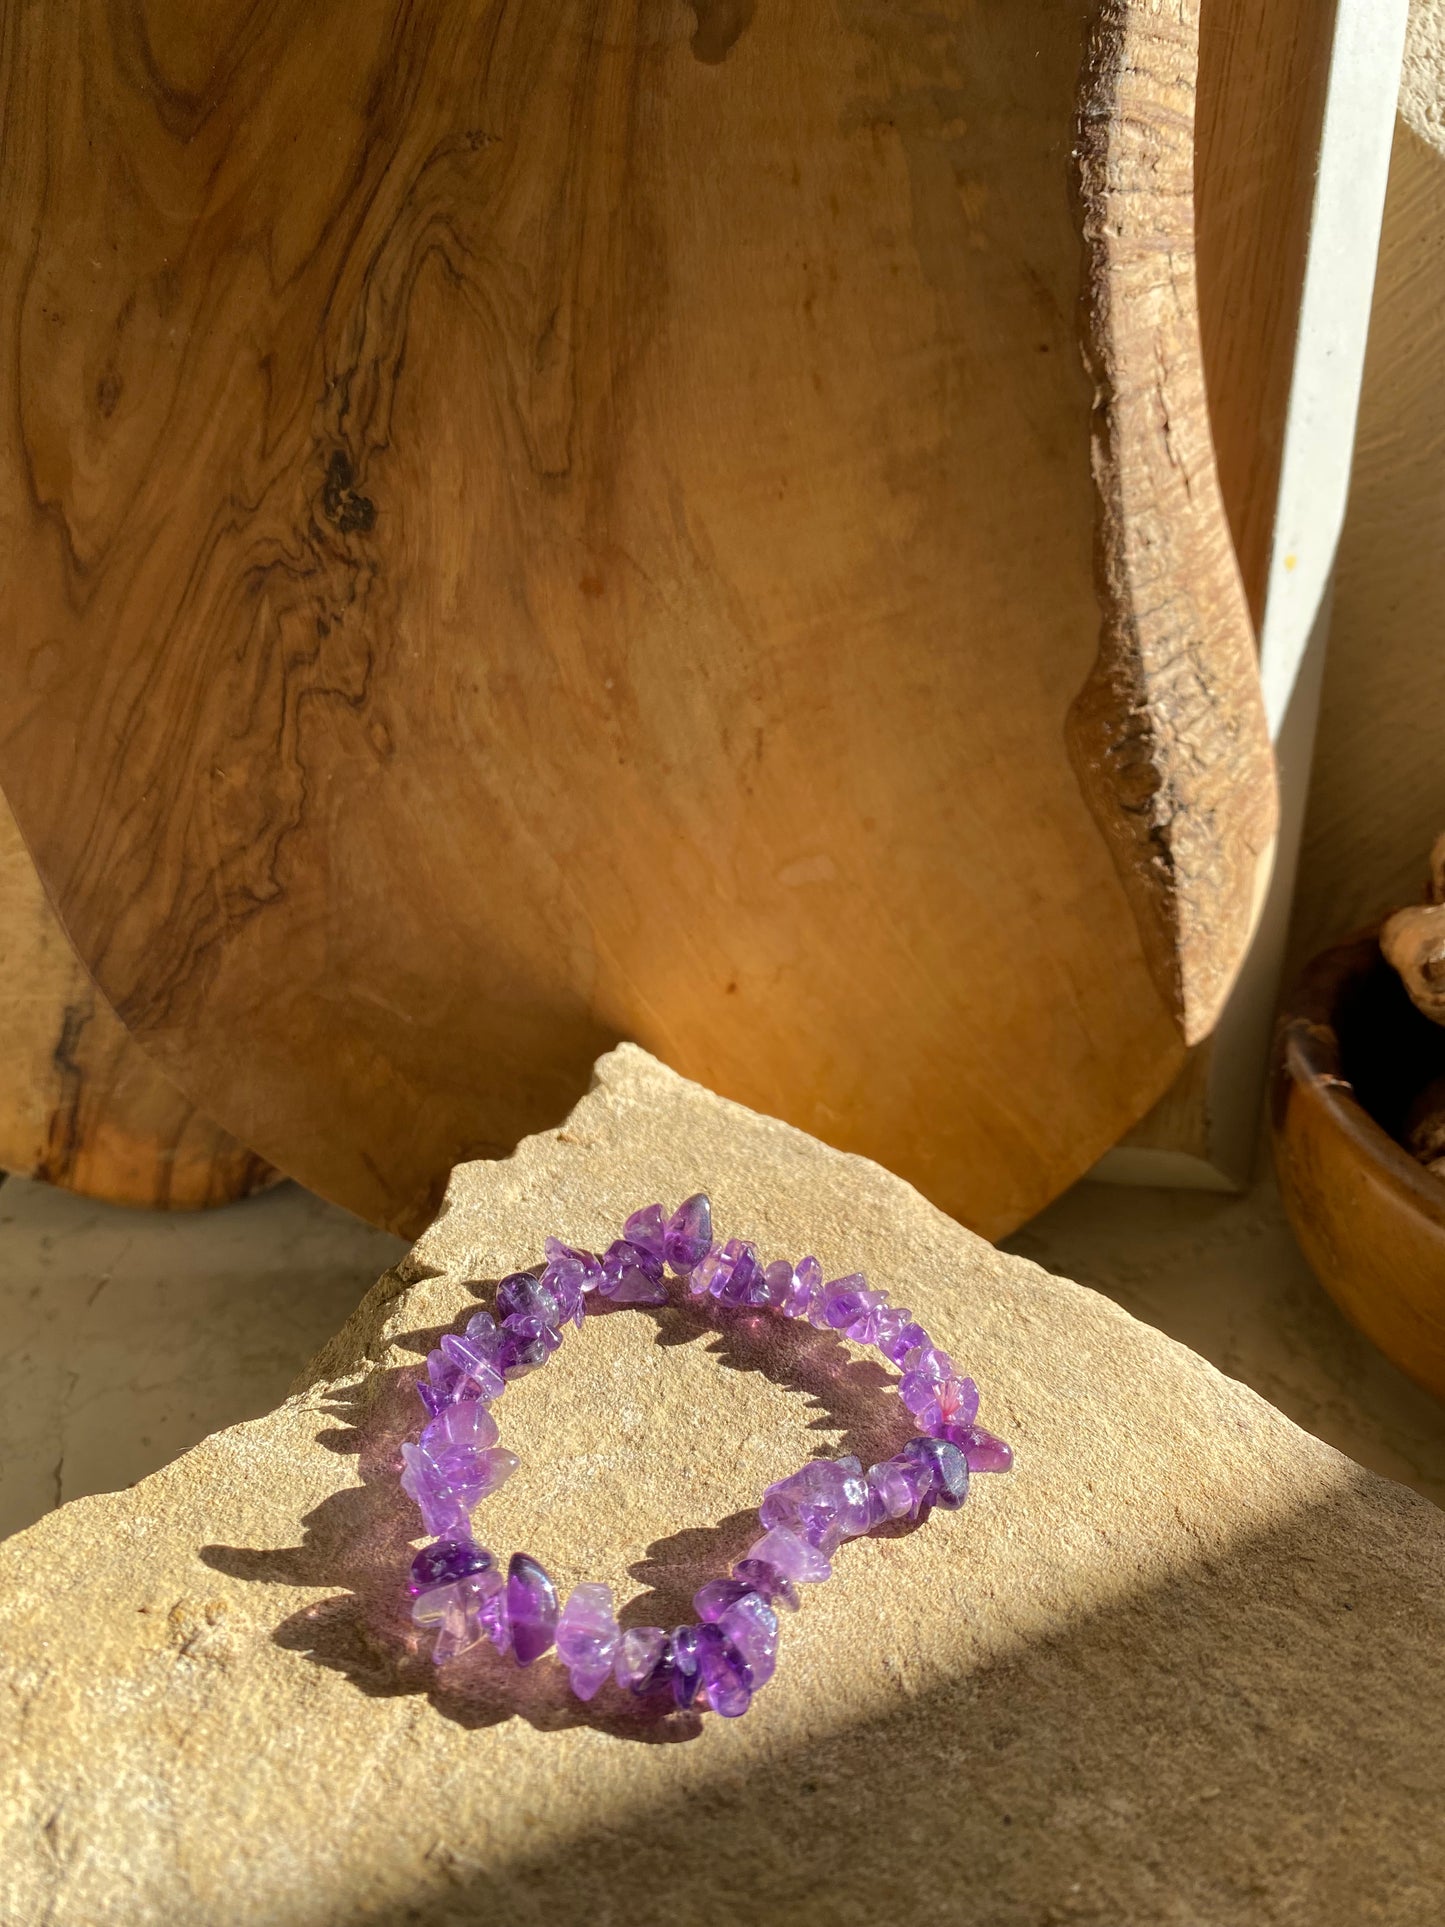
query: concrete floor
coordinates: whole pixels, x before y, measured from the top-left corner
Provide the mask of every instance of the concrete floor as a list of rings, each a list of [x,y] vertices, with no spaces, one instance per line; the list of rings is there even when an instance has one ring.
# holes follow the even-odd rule
[[[212,1431],[268,1409],[284,1396],[295,1374],[405,1246],[290,1184],[218,1212],[184,1216],[151,1215],[102,1206],[14,1178],[0,1190],[0,1533],[18,1530],[63,1500],[132,1483]],[[1252,1386],[1302,1425],[1362,1462],[1445,1504],[1445,1408],[1409,1383],[1346,1324],[1315,1284],[1294,1247],[1270,1184],[1241,1199],[1081,1184],[1008,1241],[1010,1248],[1106,1293]]]

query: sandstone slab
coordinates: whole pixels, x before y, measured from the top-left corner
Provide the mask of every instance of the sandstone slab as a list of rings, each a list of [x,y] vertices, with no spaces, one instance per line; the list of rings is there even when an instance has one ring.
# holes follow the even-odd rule
[[[384,1922],[635,1923],[1178,1923],[1435,1926],[1445,1911],[1445,1517],[1417,1496],[1362,1471],[1196,1357],[1098,1297],[971,1237],[888,1173],[709,1095],[624,1046],[562,1128],[526,1140],[510,1160],[459,1167],[437,1223],[382,1281],[277,1412],[219,1434],[127,1492],[76,1501],[0,1547],[0,1664],[7,1709],[0,1735],[0,1918],[19,1927],[107,1922],[338,1927]],[[745,1721],[673,1724],[572,1701],[547,1663],[525,1674],[478,1654],[437,1675],[411,1642],[398,1588],[413,1520],[395,1489],[395,1451],[417,1411],[408,1384],[432,1335],[466,1317],[484,1283],[538,1256],[545,1232],[596,1242],[637,1202],[710,1188],[720,1224],[839,1268],[860,1264],[931,1323],[984,1386],[984,1419],[1016,1442],[1016,1472],[977,1484],[969,1506],[902,1537],[857,1541],[785,1629],[779,1673]],[[524,1468],[485,1508],[487,1542],[534,1552],[563,1580],[610,1580],[634,1623],[673,1617],[746,1538],[760,1488],[812,1451],[890,1447],[898,1417],[876,1368],[821,1334],[747,1334],[672,1308],[597,1317],[546,1371],[509,1388],[499,1415]]]

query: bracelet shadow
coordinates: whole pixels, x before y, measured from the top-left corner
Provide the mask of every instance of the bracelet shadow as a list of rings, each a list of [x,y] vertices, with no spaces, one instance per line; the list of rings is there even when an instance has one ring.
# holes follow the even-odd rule
[[[440,1715],[470,1730],[521,1717],[541,1731],[586,1726],[635,1743],[666,1744],[691,1740],[703,1729],[699,1713],[676,1709],[664,1695],[636,1698],[609,1682],[590,1703],[578,1700],[554,1657],[523,1669],[484,1642],[438,1670],[412,1620],[403,1577],[420,1534],[415,1509],[400,1489],[401,1446],[423,1422],[415,1388],[415,1365],[371,1374],[320,1409],[340,1423],[317,1432],[316,1443],[357,1460],[359,1483],[329,1497],[303,1518],[300,1545],[270,1550],[208,1544],[198,1552],[205,1565],[246,1582],[344,1590],[287,1615],[271,1634],[275,1643],[341,1675],[367,1697],[424,1696]],[[878,1364],[854,1357],[836,1335],[760,1313],[729,1312],[687,1301],[676,1284],[666,1305],[606,1305],[588,1316],[642,1312],[654,1322],[656,1344],[673,1347],[705,1340],[723,1369],[761,1373],[816,1408],[809,1428],[832,1435],[815,1456],[852,1452],[865,1463],[894,1453],[912,1432],[899,1401],[878,1396],[895,1382]],[[755,1508],[660,1538],[628,1570],[642,1589],[618,1610],[620,1625],[675,1624],[692,1617],[692,1596],[704,1582],[725,1575],[761,1531]],[[423,1358],[451,1325],[403,1335],[397,1342]],[[880,1526],[877,1537],[911,1533],[921,1520]],[[496,1284],[472,1287],[489,1304]]]

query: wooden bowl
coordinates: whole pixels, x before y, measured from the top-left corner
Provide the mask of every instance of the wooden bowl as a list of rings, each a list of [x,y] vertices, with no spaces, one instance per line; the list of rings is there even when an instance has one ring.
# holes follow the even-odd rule
[[[1445,1030],[1421,1016],[1380,954],[1373,930],[1324,952],[1306,969],[1278,1029],[1272,1100],[1274,1152],[1286,1212],[1312,1269],[1346,1314],[1391,1360],[1435,1395],[1445,1398],[1445,1181],[1422,1167],[1396,1139],[1412,1102],[1428,1082],[1445,1073]]]

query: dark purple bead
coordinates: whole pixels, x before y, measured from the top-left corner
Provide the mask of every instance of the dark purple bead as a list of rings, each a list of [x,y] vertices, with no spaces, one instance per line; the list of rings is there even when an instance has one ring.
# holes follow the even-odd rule
[[[783,1572],[766,1560],[748,1557],[733,1566],[733,1578],[744,1584],[749,1591],[754,1591],[769,1605],[783,1604],[791,1611],[798,1610],[799,1598],[794,1584]]]
[[[490,1551],[470,1541],[455,1539],[443,1539],[421,1549],[413,1558],[406,1589],[414,1597],[433,1588],[451,1583],[472,1573],[490,1570],[493,1564],[493,1557]]]
[[[510,1560],[506,1591],[507,1616],[511,1630],[513,1652],[520,1665],[530,1665],[553,1645],[559,1614],[558,1597],[554,1583],[541,1565],[525,1553],[515,1553]]]
[[[710,1201],[706,1193],[698,1193],[683,1202],[668,1220],[664,1235],[664,1256],[675,1272],[684,1273],[692,1270],[709,1250],[712,1242],[712,1223]]]
[[[918,1437],[907,1441],[901,1454],[931,1468],[932,1486],[929,1497],[931,1503],[947,1510],[959,1509],[968,1497],[969,1469],[963,1452],[950,1441],[929,1437]]]

